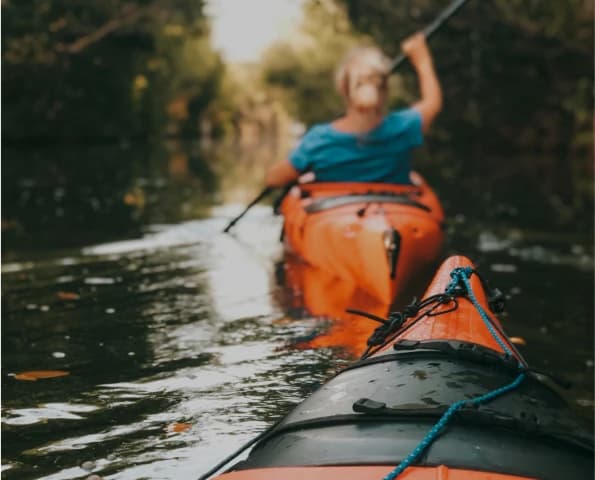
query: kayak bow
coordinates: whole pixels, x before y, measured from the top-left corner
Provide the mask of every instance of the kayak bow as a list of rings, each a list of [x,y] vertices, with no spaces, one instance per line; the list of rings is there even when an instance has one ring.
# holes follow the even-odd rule
[[[219,478],[223,480],[278,479],[328,479],[373,480],[401,478],[411,480],[448,479],[475,479],[479,480],[593,478],[593,435],[572,411],[552,381],[530,369],[508,338],[490,308],[491,293],[465,257],[451,257],[440,268],[422,300],[414,303],[398,314],[393,313],[374,335],[376,340],[362,359],[342,371],[298,406],[258,440],[246,460],[237,463]]]

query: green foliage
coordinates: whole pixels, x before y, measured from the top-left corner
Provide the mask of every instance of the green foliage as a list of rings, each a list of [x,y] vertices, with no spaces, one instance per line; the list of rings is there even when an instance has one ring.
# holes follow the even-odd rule
[[[342,112],[342,100],[334,88],[333,75],[338,62],[348,49],[356,45],[370,42],[362,35],[358,35],[353,32],[343,9],[332,2],[309,1],[304,7],[304,20],[298,32],[288,41],[274,45],[266,52],[262,64],[263,77],[266,84],[276,89],[289,109],[299,120],[309,124],[326,121]]]
[[[3,3],[2,55],[3,219],[11,227],[7,233],[9,244],[52,242],[51,237],[66,242],[90,242],[106,236],[134,234],[142,223],[163,220],[152,212],[162,211],[175,220],[182,214],[195,216],[197,203],[206,204],[214,179],[205,160],[192,151],[160,151],[160,142],[152,142],[154,136],[198,136],[200,122],[208,116],[219,96],[224,74],[223,62],[210,46],[208,25],[201,0],[48,0],[24,1],[10,0]],[[149,177],[156,169],[156,161],[172,169],[156,173],[160,177],[138,186],[135,179]]]
[[[6,139],[32,139],[53,140],[57,138],[113,138],[151,135],[162,131],[173,120],[167,114],[168,103],[182,96],[191,106],[185,118],[173,119],[197,126],[200,115],[217,95],[223,72],[222,62],[210,47],[208,27],[203,12],[203,2],[199,0],[126,0],[73,2],[66,0],[41,0],[34,2],[9,1],[3,4],[3,133]]]

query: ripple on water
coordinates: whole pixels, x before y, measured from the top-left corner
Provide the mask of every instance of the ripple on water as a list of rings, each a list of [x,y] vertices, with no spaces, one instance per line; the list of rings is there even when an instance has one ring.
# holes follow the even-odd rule
[[[2,419],[3,423],[9,425],[29,425],[41,422],[46,422],[53,419],[80,420],[85,417],[79,414],[95,411],[98,407],[91,405],[63,403],[49,403],[40,405],[38,408],[28,408],[4,409]]]

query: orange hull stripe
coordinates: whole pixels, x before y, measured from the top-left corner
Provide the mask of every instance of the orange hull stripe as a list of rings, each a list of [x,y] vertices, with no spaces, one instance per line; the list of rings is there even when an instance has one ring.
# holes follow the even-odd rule
[[[221,480],[334,480],[380,480],[386,475],[393,470],[393,466],[329,466],[327,467],[288,467],[259,469],[231,472],[217,478]],[[452,469],[445,466],[437,467],[410,467],[401,474],[400,480],[527,480],[530,478],[503,474],[456,469]]]

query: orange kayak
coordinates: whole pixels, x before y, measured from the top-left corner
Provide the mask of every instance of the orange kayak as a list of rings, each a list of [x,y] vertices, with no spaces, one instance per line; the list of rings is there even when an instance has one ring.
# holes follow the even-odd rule
[[[382,303],[390,304],[413,273],[430,265],[438,259],[444,237],[442,228],[443,212],[438,198],[420,175],[413,173],[411,177],[414,185],[401,185],[358,183],[316,183],[300,185],[290,192],[281,203],[280,210],[284,217],[284,237],[287,250],[299,256],[312,265],[354,284]]]
[[[465,257],[451,257],[440,268],[422,300],[413,302],[401,312],[393,312],[368,339],[366,352],[360,360],[338,373],[279,422],[248,445],[252,449],[246,459],[238,462],[217,478],[222,480],[317,479],[378,480],[382,479],[433,480],[587,479],[593,477],[593,434],[571,410],[561,394],[562,381],[530,368],[504,332],[493,311],[499,309],[499,295],[488,287]]]

